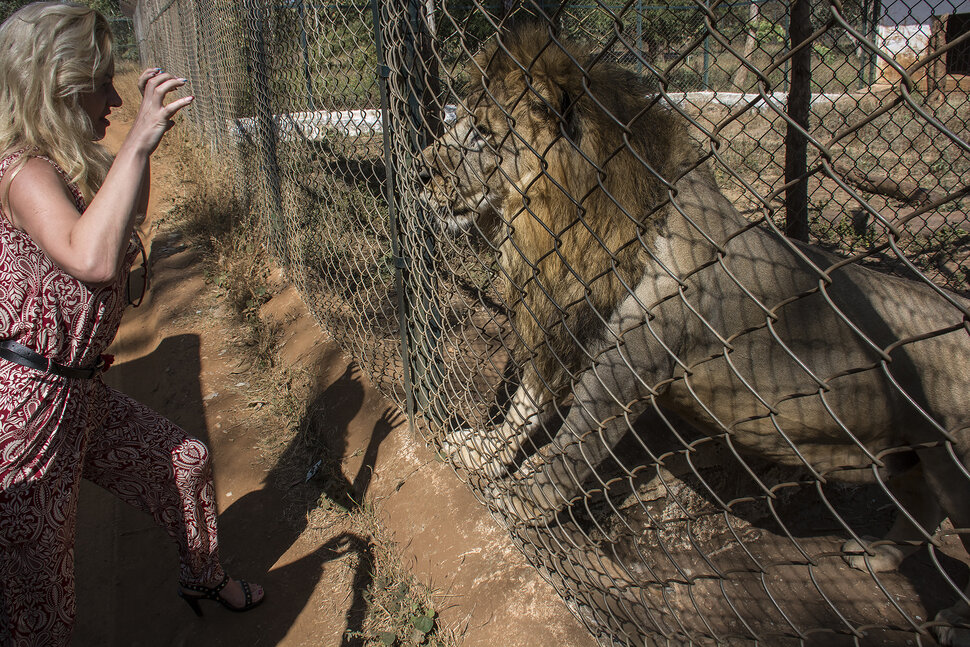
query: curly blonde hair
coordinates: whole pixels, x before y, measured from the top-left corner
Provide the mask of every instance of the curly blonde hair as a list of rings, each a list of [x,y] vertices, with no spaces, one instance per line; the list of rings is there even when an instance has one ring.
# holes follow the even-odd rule
[[[112,160],[107,150],[95,141],[94,124],[79,104],[80,95],[94,91],[97,84],[113,74],[112,35],[108,21],[96,10],[76,4],[60,2],[35,2],[16,11],[0,27],[0,154],[5,155],[25,147],[32,155],[43,155],[58,163],[88,202],[104,180]],[[24,155],[11,170],[15,173],[28,157]]]

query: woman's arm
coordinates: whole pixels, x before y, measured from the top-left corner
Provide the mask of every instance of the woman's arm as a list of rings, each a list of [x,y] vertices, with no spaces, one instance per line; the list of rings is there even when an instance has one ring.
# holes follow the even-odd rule
[[[85,283],[103,284],[111,281],[117,275],[120,240],[124,239],[127,244],[129,221],[124,212],[130,213],[134,203],[134,197],[115,194],[116,202],[108,208],[107,200],[110,190],[102,197],[108,181],[82,215],[78,211],[64,180],[51,164],[42,159],[31,158],[11,182],[9,196],[10,216],[14,225],[24,230],[39,247],[64,271]],[[117,159],[112,168],[121,166]]]
[[[143,177],[136,210],[135,220],[136,226],[140,226],[147,215],[148,206],[150,197],[150,161],[146,166]],[[152,78],[161,72],[161,68],[151,68],[145,70],[138,79],[137,85],[140,95],[144,97],[148,80]]]
[[[147,215],[150,193],[150,160],[146,165],[146,169],[143,175],[137,201],[136,202],[134,221],[136,227],[141,225],[144,221]]]
[[[194,97],[181,98],[164,105],[164,97],[186,82],[163,73],[148,78],[140,110],[102,185],[84,212],[79,214],[63,180],[54,168],[44,160],[30,159],[11,182],[9,196],[10,216],[15,225],[25,230],[56,264],[80,281],[95,284],[108,283],[117,277],[142,199],[147,199],[146,175],[149,169],[149,159],[166,131],[173,125],[171,119],[180,109],[190,104]]]

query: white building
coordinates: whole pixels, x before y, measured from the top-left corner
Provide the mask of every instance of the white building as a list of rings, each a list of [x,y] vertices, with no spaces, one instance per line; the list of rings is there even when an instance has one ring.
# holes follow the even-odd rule
[[[970,40],[958,44],[944,54],[926,63],[931,54],[970,30],[970,0],[886,0],[880,13],[877,44],[884,53],[904,69],[911,70],[913,78],[925,91],[950,90],[962,87],[970,88],[970,78],[964,79],[970,72]],[[877,64],[878,74],[877,83],[897,83],[901,76],[886,59],[879,57]]]

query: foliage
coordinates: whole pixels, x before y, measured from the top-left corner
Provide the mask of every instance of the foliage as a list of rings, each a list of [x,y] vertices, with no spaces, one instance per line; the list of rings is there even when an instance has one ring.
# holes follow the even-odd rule
[[[74,0],[82,4],[88,6],[97,10],[107,17],[114,17],[121,16],[120,5],[119,0]],[[37,0],[0,0],[0,22],[6,19],[11,14],[18,9]]]
[[[0,0],[0,22],[4,21],[14,12],[21,7],[31,3],[35,0]]]
[[[265,49],[264,56],[251,62],[254,67],[263,67],[269,79],[269,93],[274,99],[273,111],[296,112],[324,108],[338,110],[380,105],[379,92],[373,72],[377,64],[373,25],[370,11],[364,11],[337,22],[324,19],[329,8],[323,5],[299,3],[295,5],[275,6],[260,12],[259,19],[252,24],[253,34],[261,34]]]
[[[119,0],[78,0],[83,4],[95,9],[107,17],[121,16]]]
[[[137,60],[137,50],[134,44],[134,38],[131,21],[123,16],[120,10],[119,0],[76,0],[83,4],[89,6],[99,11],[109,20],[115,39],[115,51],[118,58],[124,60]],[[14,11],[37,0],[0,0],[0,22],[5,21]]]
[[[425,645],[432,647],[444,647],[455,644],[453,637],[446,632],[440,632],[437,622],[437,613],[431,604],[431,597],[415,583],[410,575],[392,563],[383,563],[378,554],[379,573],[375,573],[372,585],[365,595],[370,611],[368,632],[349,632],[349,637],[363,638],[368,646],[381,647],[399,647]]]
[[[773,43],[780,44],[786,42],[787,36],[784,27],[777,22],[760,18],[756,20],[755,38],[760,43]]]

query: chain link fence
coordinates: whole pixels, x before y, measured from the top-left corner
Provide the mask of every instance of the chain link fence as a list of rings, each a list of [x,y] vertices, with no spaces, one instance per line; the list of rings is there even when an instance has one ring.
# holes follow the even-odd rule
[[[317,317],[388,396],[408,409],[413,428],[455,468],[602,645],[836,645],[969,644],[966,539],[970,533],[968,275],[968,221],[970,5],[958,0],[845,0],[647,3],[403,0],[396,3],[197,0],[141,0],[134,27],[143,62],[188,77],[197,100],[186,117],[266,224],[270,246]]]

